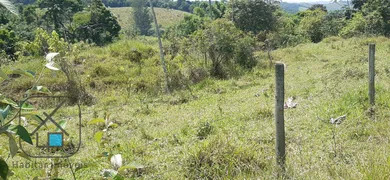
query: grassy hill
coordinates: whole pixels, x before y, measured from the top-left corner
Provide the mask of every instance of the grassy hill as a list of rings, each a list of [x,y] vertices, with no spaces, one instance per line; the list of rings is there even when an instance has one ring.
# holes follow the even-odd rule
[[[128,171],[126,176],[145,179],[275,179],[275,133],[273,116],[274,106],[274,70],[263,67],[262,63],[251,72],[239,78],[228,80],[207,79],[197,84],[191,86],[192,95],[187,91],[178,91],[170,95],[150,95],[127,90],[141,80],[159,86],[162,82],[156,81],[163,74],[158,62],[158,54],[154,45],[150,46],[144,41],[121,41],[106,47],[87,48],[77,56],[84,61],[77,67],[82,71],[82,79],[86,82],[88,91],[97,97],[98,102],[95,106],[83,106],[83,144],[80,152],[71,158],[72,162],[83,163],[83,168],[76,170],[76,177],[84,179],[99,179],[101,170],[111,168],[108,158],[96,158],[103,152],[121,153],[126,165],[142,164],[144,168]],[[333,37],[328,38],[317,44],[305,44],[272,52],[273,58],[286,64],[285,85],[286,97],[294,97],[298,105],[296,109],[285,109],[287,177],[291,179],[390,179],[389,147],[390,127],[390,65],[387,59],[390,55],[390,41],[386,38],[354,38],[345,40]],[[368,43],[377,43],[376,66],[376,81],[377,95],[375,108],[370,108],[367,96]],[[115,128],[109,128],[101,144],[94,141],[94,133],[100,130],[99,126],[88,124],[91,119],[104,117],[105,112],[111,114],[109,120],[120,125]],[[150,57],[145,58],[143,68],[128,60],[127,50],[132,48],[141,49],[145,52],[150,52]],[[43,177],[45,172],[32,169],[14,169],[15,173],[12,179],[23,179],[36,176]],[[11,66],[40,70],[39,60],[20,63]],[[330,118],[346,115],[346,119],[339,125],[330,124]],[[59,176],[67,180],[72,178],[69,169],[62,168]],[[259,62],[267,62],[267,53],[257,52]],[[49,83],[52,76],[49,72],[42,77],[42,83]],[[5,156],[7,147],[0,146],[0,153]],[[7,161],[24,161],[19,156]],[[21,85],[10,83],[10,87]],[[36,160],[46,162],[46,158]]]
[[[329,12],[330,11],[342,10],[342,7],[347,5],[347,2],[345,1],[341,1],[337,3],[321,2],[303,3],[294,3],[282,2],[280,5],[282,9],[289,13],[295,14],[297,12],[306,10],[315,4],[323,4]]]
[[[174,24],[183,19],[185,14],[188,14],[185,12],[171,9],[159,8],[155,8],[155,12],[157,17],[158,23],[164,27],[167,27]],[[132,15],[131,16],[132,8],[130,7],[122,7],[120,8],[109,8],[109,9],[113,14],[117,16],[119,24],[120,24],[122,28],[126,28],[135,23],[134,22]]]

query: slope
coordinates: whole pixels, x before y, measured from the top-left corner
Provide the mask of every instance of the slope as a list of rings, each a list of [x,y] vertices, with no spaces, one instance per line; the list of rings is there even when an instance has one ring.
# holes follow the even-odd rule
[[[101,152],[121,153],[126,165],[142,164],[143,168],[131,169],[123,173],[128,177],[137,177],[143,179],[275,179],[274,128],[273,114],[274,100],[274,71],[264,67],[262,62],[267,62],[267,53],[257,52],[260,64],[250,73],[238,79],[224,80],[207,79],[191,87],[193,96],[185,91],[177,92],[171,96],[163,95],[156,96],[125,91],[131,83],[125,80],[114,89],[112,84],[107,84],[105,89],[90,89],[100,101],[93,107],[84,107],[83,147],[80,152],[70,159],[74,162],[82,162],[84,166],[76,171],[76,177],[86,179],[98,179],[102,170],[111,167],[106,158],[96,158]],[[354,38],[345,40],[336,37],[328,38],[317,44],[304,44],[294,47],[277,50],[272,53],[275,60],[286,63],[286,97],[294,97],[299,107],[285,110],[286,128],[287,176],[292,179],[383,179],[390,178],[389,150],[390,122],[390,65],[386,59],[390,54],[390,41],[386,38]],[[85,79],[93,71],[88,69],[99,65],[110,67],[112,71],[105,74],[101,77],[114,79],[122,77],[125,72],[134,72],[135,78],[145,78],[137,75],[137,71],[143,72],[152,70],[137,70],[138,67],[128,62],[115,52],[115,48],[130,46],[137,46],[140,50],[142,45],[132,42],[118,42],[111,46],[86,50],[79,55],[85,58],[83,75]],[[372,109],[368,104],[367,94],[368,44],[373,42],[377,44],[377,105]],[[86,123],[95,117],[102,117],[107,113],[111,114],[109,121],[117,123],[118,127],[108,129],[103,138],[103,143],[94,142],[94,134],[100,128]],[[42,177],[45,173],[31,169],[15,169],[14,179],[37,176]],[[330,124],[329,119],[346,114],[346,120],[339,125]],[[59,175],[67,180],[71,178],[70,170],[63,168]],[[159,67],[157,59],[144,62]],[[115,53],[117,57],[109,57]]]
[[[174,24],[183,19],[185,14],[189,14],[188,13],[181,11],[171,9],[159,8],[155,8],[155,10],[157,18],[159,24],[166,28],[167,27]],[[119,24],[120,24],[123,29],[124,29],[134,24],[134,22],[133,18],[131,14],[132,12],[132,8],[130,7],[123,7],[119,8],[109,8],[109,9],[113,14],[117,16]]]

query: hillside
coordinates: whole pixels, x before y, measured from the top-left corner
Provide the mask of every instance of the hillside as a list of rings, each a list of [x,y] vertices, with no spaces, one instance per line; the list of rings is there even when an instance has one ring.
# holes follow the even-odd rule
[[[275,163],[274,143],[275,135],[273,115],[274,101],[274,71],[265,67],[267,56],[264,52],[257,52],[260,63],[253,71],[237,79],[225,80],[208,79],[191,86],[192,91],[178,91],[171,95],[150,95],[127,90],[138,82],[152,83],[161,78],[162,72],[158,64],[158,54],[154,46],[146,45],[144,40],[136,41],[121,41],[107,47],[86,48],[78,57],[84,59],[83,63],[77,67],[83,72],[82,78],[86,83],[89,91],[98,98],[98,104],[90,107],[83,106],[83,146],[78,154],[71,158],[72,162],[82,163],[83,167],[76,171],[76,177],[86,179],[99,179],[101,170],[111,167],[106,158],[96,158],[103,152],[121,153],[125,164],[142,168],[127,172],[128,176],[144,179],[216,179],[220,178],[237,179],[269,179],[274,177]],[[285,85],[286,97],[294,97],[298,108],[285,110],[287,165],[287,176],[292,179],[311,179],[315,177],[319,179],[390,179],[389,149],[390,123],[390,66],[386,58],[390,56],[390,41],[384,37],[366,39],[356,38],[344,40],[332,36],[317,44],[305,44],[272,52],[273,58],[286,64]],[[377,70],[377,104],[373,110],[369,108],[367,96],[368,43],[377,42],[376,66]],[[103,137],[104,143],[99,145],[94,139],[94,134],[99,127],[86,123],[97,116],[102,118],[104,113],[111,113],[110,120],[120,125],[113,129],[108,129],[108,134]],[[140,49],[153,55],[144,62],[144,68],[127,60],[126,49]],[[10,179],[21,179],[27,177],[42,176],[44,172],[27,169],[14,169],[15,175]],[[40,60],[20,63],[12,66],[39,70]],[[346,114],[346,120],[339,125],[330,124],[330,118],[334,118]],[[65,179],[71,179],[71,175],[65,167],[59,174]],[[43,76],[42,82],[53,83],[49,72]],[[23,161],[18,156],[13,159]],[[43,158],[36,161],[48,161]]]
[[[336,3],[323,2],[319,1],[320,2],[304,3],[294,3],[282,2],[280,5],[282,9],[289,13],[295,14],[296,13],[300,11],[303,11],[311,7],[312,5],[317,4],[323,4],[329,12],[330,11],[342,10],[342,7],[347,5],[347,2],[343,1]]]
[[[157,18],[159,24],[166,28],[167,27],[174,24],[183,19],[185,14],[187,14],[188,13],[182,11],[170,9],[160,8],[155,8],[155,11]],[[134,24],[134,21],[131,14],[133,8],[129,7],[121,7],[119,8],[109,8],[109,9],[113,14],[117,16],[119,24],[120,24],[123,29],[125,29],[131,25]]]

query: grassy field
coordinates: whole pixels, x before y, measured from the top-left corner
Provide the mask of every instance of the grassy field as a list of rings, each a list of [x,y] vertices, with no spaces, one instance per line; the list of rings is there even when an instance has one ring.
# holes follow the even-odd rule
[[[139,93],[133,91],[133,85],[142,80],[147,81],[162,76],[155,46],[148,46],[143,43],[123,40],[107,47],[93,47],[81,52],[75,59],[82,59],[82,63],[78,66],[88,91],[98,98],[95,106],[83,106],[82,133],[82,145],[79,153],[70,158],[71,162],[84,164],[74,173],[78,179],[102,179],[99,172],[112,167],[107,159],[97,157],[103,152],[121,154],[125,165],[140,164],[144,167],[124,172],[126,178],[145,179],[275,179],[275,133],[273,116],[274,104],[274,70],[266,68],[260,65],[251,72],[239,78],[228,80],[207,79],[197,84],[191,86],[192,94],[184,90],[175,92],[171,95]],[[286,64],[285,85],[286,97],[294,97],[298,105],[296,109],[285,109],[287,175],[286,179],[390,179],[390,130],[390,64],[388,60],[390,53],[390,41],[384,37],[342,39],[333,37],[328,38],[317,44],[305,44],[272,52],[275,61],[280,61]],[[376,107],[370,108],[368,100],[368,43],[377,43],[376,68]],[[104,128],[87,123],[97,117],[102,119],[106,113],[110,114],[109,120],[118,124],[117,128],[109,128],[100,144],[95,141],[94,134]],[[24,169],[11,167],[15,174],[10,179],[24,179],[46,176],[45,169]],[[144,67],[138,67],[121,48],[132,48],[155,54],[144,58]],[[38,60],[25,63],[19,63],[11,66],[39,70],[41,65]],[[59,177],[66,179],[72,179],[71,171],[66,168],[60,168]],[[51,73],[46,73],[42,79],[43,84],[54,88],[61,85],[52,86]],[[330,118],[346,115],[346,119],[339,125],[330,124]],[[260,64],[268,62],[266,53],[257,52]],[[8,151],[6,146],[0,146],[0,156],[7,157]],[[19,157],[6,160],[11,166],[13,161],[25,161]],[[8,84],[13,89],[28,81]],[[158,81],[151,83],[160,89],[162,82]],[[39,162],[49,162],[45,159],[38,159]],[[74,128],[75,124],[70,124],[67,128]],[[60,112],[68,113],[66,109]]]
[[[155,11],[158,23],[164,28],[168,27],[178,22],[183,19],[185,14],[189,14],[186,12],[171,9],[161,8],[155,8]],[[118,21],[123,30],[134,24],[134,21],[132,15],[132,8],[130,7],[123,7],[119,8],[109,8],[109,9],[118,19]]]

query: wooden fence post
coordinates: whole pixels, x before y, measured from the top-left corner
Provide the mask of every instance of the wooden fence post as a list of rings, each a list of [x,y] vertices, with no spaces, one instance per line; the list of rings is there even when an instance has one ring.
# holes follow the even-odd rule
[[[369,100],[371,105],[375,105],[375,44],[369,44]]]
[[[276,135],[276,161],[279,168],[279,172],[282,171],[283,175],[285,171],[285,137],[284,116],[284,100],[285,96],[284,91],[284,64],[278,62],[275,66],[276,85],[275,104],[275,113]]]

